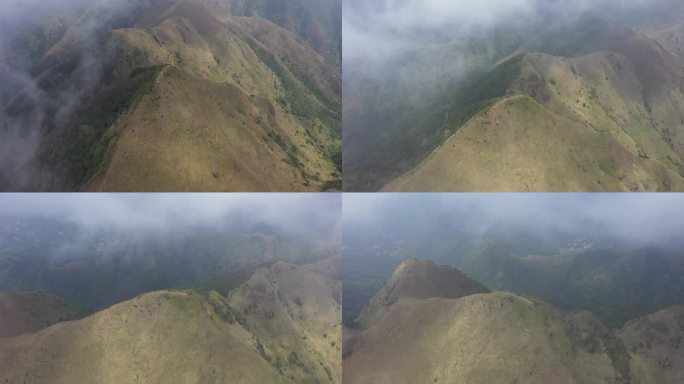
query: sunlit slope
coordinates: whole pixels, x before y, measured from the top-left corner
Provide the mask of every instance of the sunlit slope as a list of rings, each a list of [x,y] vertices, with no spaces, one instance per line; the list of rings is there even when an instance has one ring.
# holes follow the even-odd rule
[[[629,322],[620,330],[610,330],[588,311],[576,312],[562,311],[538,299],[508,292],[480,293],[476,290],[463,289],[465,283],[478,284],[450,267],[436,265],[426,261],[409,261],[401,264],[379,292],[370,300],[355,327],[344,329],[344,383],[406,383],[423,382],[452,383],[556,383],[679,383],[682,379],[680,366],[683,356],[680,347],[684,325],[681,306],[673,306]],[[437,288],[447,275],[452,275],[462,287],[448,291],[452,298],[446,297],[443,289]],[[388,286],[414,286],[409,290],[400,290],[405,293],[395,295],[395,300],[382,302],[382,298],[387,296]],[[372,318],[366,316],[370,312],[378,315]]]
[[[565,191],[668,191],[684,189],[683,167],[684,143],[682,101],[684,97],[680,87],[678,68],[674,65],[675,59],[652,40],[638,37],[623,43],[622,52],[599,52],[576,58],[568,58],[534,53],[520,54],[499,65],[510,65],[510,60],[517,63],[519,75],[503,95],[493,99],[413,170],[386,185],[384,189],[390,191],[402,190]],[[648,55],[650,61],[639,60],[642,55]]]
[[[239,327],[225,323],[213,313],[210,306],[199,295],[182,292],[159,292],[145,295],[130,301],[119,304],[80,321],[57,324],[40,332],[7,340],[0,349],[3,379],[9,382],[59,383],[92,382],[110,383],[133,382],[163,383],[169,381],[195,383],[211,381],[244,383],[259,382],[283,383],[287,382],[247,344],[248,336],[244,340],[234,333],[241,331]],[[225,369],[226,362],[230,362],[237,369]],[[44,362],[37,367],[35,361]]]
[[[10,382],[59,383],[88,382],[114,383],[127,382],[161,383],[172,382],[195,383],[317,383],[338,382],[341,375],[339,361],[330,342],[341,335],[339,306],[335,307],[335,283],[305,268],[283,263],[275,263],[268,267],[260,268],[225,296],[213,290],[202,294],[187,291],[163,291],[144,294],[134,299],[118,304],[81,320],[56,324],[41,331],[4,340],[0,347],[0,379]],[[44,362],[37,367],[35,361]]]
[[[0,338],[11,337],[26,333],[34,332],[56,323],[76,319],[81,313],[78,307],[54,296],[48,294],[37,292],[0,292]]]
[[[34,64],[39,86],[49,95],[56,96],[68,89],[79,89],[87,98],[66,121],[50,119],[44,128],[47,135],[41,142],[37,162],[50,179],[37,181],[39,189],[128,190],[251,190],[258,191],[289,190],[300,191],[338,188],[340,175],[340,78],[338,66],[313,48],[300,36],[256,15],[248,17],[234,16],[225,5],[201,0],[159,0],[137,6],[99,30],[92,27],[103,16],[96,6],[88,8]],[[84,81],[81,67],[88,54],[94,55],[94,85]],[[32,102],[19,97],[10,110],[15,116],[31,113]],[[97,48],[89,48],[93,39],[98,42]]]
[[[195,77],[173,66],[160,69],[150,93],[115,123],[114,129],[118,136],[105,168],[88,182],[86,189],[98,191],[169,191],[232,191],[307,190],[309,183],[297,167],[303,166],[291,159],[292,146],[278,144],[273,138],[284,140],[280,133],[284,129],[277,121],[276,109],[267,99],[251,97],[233,84],[219,84]]]

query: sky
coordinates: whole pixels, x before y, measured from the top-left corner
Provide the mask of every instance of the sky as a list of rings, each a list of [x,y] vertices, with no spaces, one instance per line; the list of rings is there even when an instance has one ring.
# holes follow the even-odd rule
[[[526,228],[532,227],[539,231],[552,231],[571,232],[588,228],[595,229],[605,235],[621,239],[625,242],[649,245],[680,238],[684,227],[684,194],[534,194],[386,194],[375,193],[371,194],[348,194],[343,197],[343,228],[367,228],[367,232],[380,231],[402,222],[406,225],[400,230],[408,230],[412,233],[429,232],[449,227],[468,230],[478,234],[494,227]]]
[[[7,217],[43,217],[61,219],[89,229],[110,229],[140,231],[145,230],[175,228],[185,225],[210,224],[233,218],[254,223],[263,223],[281,228],[284,232],[299,235],[310,235],[338,238],[341,206],[340,194],[231,193],[227,194],[88,194],[84,193],[64,194],[0,194],[0,215]]]

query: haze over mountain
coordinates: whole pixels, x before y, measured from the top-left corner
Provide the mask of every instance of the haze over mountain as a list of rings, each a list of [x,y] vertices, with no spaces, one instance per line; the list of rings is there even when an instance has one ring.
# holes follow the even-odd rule
[[[97,195],[86,197],[74,196],[21,195],[5,195],[0,206],[0,290],[42,290],[77,303],[89,310],[97,310],[148,291],[172,288],[187,288],[203,281],[227,276],[240,270],[279,260],[294,263],[310,263],[339,254],[338,218],[340,207],[340,196],[250,195],[185,196]]]
[[[508,2],[489,0],[473,5],[456,2],[424,1],[378,2],[375,7],[352,1],[345,2],[344,129],[346,190],[424,191],[684,191],[682,90],[684,59],[680,54],[684,8],[677,0],[566,2],[543,0],[524,0]]]
[[[423,295],[419,298],[400,294],[393,303],[385,304],[381,315],[369,321],[360,322],[360,328],[345,330],[344,363],[344,382],[357,384],[370,383],[549,383],[678,383],[681,379],[682,367],[678,365],[684,355],[678,347],[683,334],[681,308],[674,307],[634,321],[618,332],[608,329],[589,312],[568,312],[559,310],[538,299],[506,292],[480,293],[466,289],[451,291],[447,297],[442,290],[432,290],[433,296]],[[387,284],[411,285],[438,279],[440,274],[454,274],[454,269],[425,262],[403,262]],[[417,264],[430,264],[428,276],[417,281],[409,271]],[[384,294],[381,290],[366,306],[364,313],[377,312],[377,305]],[[478,284],[462,274],[457,280],[464,286]]]
[[[340,188],[341,157],[340,136],[340,87],[341,4],[335,0],[312,1],[300,0],[247,2],[235,0],[61,0],[52,2],[12,0],[1,6],[0,73],[4,81],[0,86],[0,188],[4,190],[177,191],[314,191]]]
[[[344,322],[351,327],[366,304],[404,259],[420,258],[455,267],[492,290],[502,290],[540,298],[563,310],[589,310],[607,326],[616,328],[635,318],[684,302],[684,245],[681,236],[684,201],[678,195],[487,195],[410,194],[406,195],[350,195],[344,197],[343,238]]]
[[[165,383],[171,381],[187,383],[229,382],[242,383],[341,383],[341,298],[339,233],[340,197],[332,195],[297,195],[237,194],[208,196],[192,195],[60,195],[4,195],[0,209],[0,294],[0,382],[68,383],[79,382],[119,383],[124,382]]]

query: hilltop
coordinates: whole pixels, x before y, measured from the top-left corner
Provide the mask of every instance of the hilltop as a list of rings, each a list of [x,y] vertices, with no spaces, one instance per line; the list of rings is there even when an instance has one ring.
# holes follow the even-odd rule
[[[376,295],[371,298],[359,317],[359,323],[363,326],[371,324],[381,317],[395,303],[402,299],[419,299],[435,297],[452,298],[457,298],[478,293],[489,292],[486,288],[456,269],[448,266],[438,266],[431,262],[423,260],[406,260],[399,265],[391,276],[383,285]]]

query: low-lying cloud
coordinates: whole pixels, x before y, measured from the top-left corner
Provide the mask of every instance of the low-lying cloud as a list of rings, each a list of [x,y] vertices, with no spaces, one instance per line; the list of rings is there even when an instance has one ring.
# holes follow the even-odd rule
[[[103,45],[100,36],[116,18],[147,2],[147,0],[53,0],[49,1],[27,0],[3,0],[0,5],[0,190],[11,191],[30,191],[66,188],[62,175],[53,174],[35,161],[48,126],[58,130],[63,129],[85,97],[91,94],[99,86],[104,67],[108,61],[107,44]],[[48,79],[60,86],[56,89],[47,91],[37,84],[37,79],[41,74],[36,71],[34,66],[41,58],[29,50],[44,43],[42,37],[34,38],[29,36],[45,27],[53,34],[62,27],[78,53],[74,69],[68,74],[47,74]],[[20,113],[9,113],[16,101],[21,100]],[[65,63],[58,60],[42,69],[45,70]]]
[[[74,223],[84,230],[110,230],[136,232],[147,231],[162,231],[200,225],[225,224],[249,227],[255,225],[267,225],[278,229],[281,233],[290,235],[316,237],[323,241],[338,239],[341,210],[341,198],[339,194],[265,194],[258,193],[238,194],[74,194],[5,194],[0,196],[0,216],[14,218],[49,218]]]
[[[488,0],[471,1],[461,0],[380,0],[368,2],[349,0],[345,0],[343,20],[343,57],[345,62],[363,61],[373,63],[389,58],[418,44],[428,42],[436,36],[442,38],[449,37],[455,40],[471,33],[486,31],[503,25],[528,24],[543,21],[547,23],[559,23],[589,12],[594,12],[610,17],[647,8],[667,7],[676,3],[671,0]]]
[[[529,230],[542,236],[546,233],[585,233],[617,239],[626,244],[653,245],[681,240],[681,230],[684,226],[684,196],[679,194],[397,194],[359,194],[343,196],[343,227],[356,230],[363,227],[366,232],[379,234],[388,233],[401,239],[402,234],[411,236],[444,231],[464,231],[479,235],[493,229]]]

